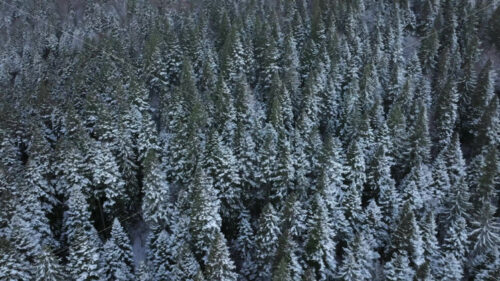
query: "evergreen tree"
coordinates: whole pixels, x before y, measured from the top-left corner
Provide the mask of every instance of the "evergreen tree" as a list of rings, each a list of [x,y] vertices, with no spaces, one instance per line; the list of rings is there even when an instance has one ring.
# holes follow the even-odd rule
[[[347,188],[344,194],[342,199],[342,203],[341,203],[345,218],[349,223],[351,230],[348,235],[352,236],[353,234],[351,232],[352,230],[360,228],[361,224],[364,220],[364,214],[362,210],[361,194],[358,192],[357,187],[352,184]]]
[[[219,214],[220,204],[217,198],[217,192],[213,187],[211,179],[207,177],[203,169],[197,167],[191,190],[192,190],[190,212],[190,221],[189,230],[192,238],[193,252],[198,259],[205,262],[209,252],[209,248],[216,235],[220,230],[221,222],[221,218]]]
[[[287,88],[290,94],[292,107],[294,114],[296,115],[298,111],[300,103],[300,95],[299,91],[300,83],[300,77],[298,72],[299,66],[299,60],[297,48],[297,43],[292,33],[286,36],[284,40],[283,52],[283,56],[281,59],[281,63],[280,67],[282,74],[283,79],[283,83]]]
[[[499,263],[499,258],[498,251],[494,251],[496,252],[490,253],[488,254],[484,262],[484,266],[479,270],[475,276],[476,281],[477,280],[495,280],[495,278],[497,278],[499,271],[500,268]]]
[[[338,202],[342,196],[343,193],[346,188],[344,184],[344,178],[347,168],[345,165],[345,158],[342,151],[340,141],[339,139],[333,138],[330,134],[327,135],[323,145],[320,161],[320,171],[317,183],[319,192],[325,196],[325,203],[329,208],[331,212],[334,202]]]
[[[478,127],[480,122],[481,117],[487,106],[491,98],[494,96],[493,93],[495,74],[490,61],[488,61],[481,71],[478,77],[477,81],[477,85],[470,99],[470,111],[467,115],[467,125],[470,129],[470,133],[474,135],[478,134],[480,128]]]
[[[448,252],[453,253],[456,258],[459,262],[464,262],[467,256],[469,243],[468,238],[468,229],[464,218],[457,218],[456,220],[452,221],[451,225],[447,231],[444,240],[443,249],[447,250]]]
[[[441,254],[439,244],[437,238],[437,233],[436,224],[433,212],[428,212],[425,217],[421,224],[423,245],[423,253],[425,261],[429,268],[429,275],[434,276],[440,276],[441,270],[440,266],[442,265]],[[424,265],[420,266],[423,267]]]
[[[88,204],[84,195],[79,189],[75,188],[72,191],[67,203],[68,205],[68,210],[65,216],[65,220],[64,224],[65,228],[65,235],[69,241],[73,241],[75,233],[79,231],[88,233],[92,231],[93,227],[90,221],[90,214]]]
[[[180,86],[176,89],[172,99],[169,114],[170,114],[168,122],[169,133],[167,137],[168,145],[167,156],[168,162],[167,173],[169,179],[176,183],[186,184],[189,177],[193,174],[198,155],[200,127],[204,117],[204,113],[200,103],[199,96],[195,83],[190,63],[185,60],[180,78]]]
[[[111,236],[104,245],[104,257],[107,267],[107,275],[109,279],[116,280],[128,280],[133,279],[133,262],[132,251],[129,239],[123,229],[119,221],[115,219],[112,226]]]
[[[95,229],[91,232],[90,232],[81,228],[77,228],[72,236],[72,241],[70,244],[68,262],[67,268],[70,276],[75,280],[101,280],[104,272],[100,264],[100,258],[99,243]]]
[[[444,257],[444,259],[446,262],[444,268],[442,269],[442,273],[443,279],[441,280],[461,280],[463,276],[463,270],[462,266],[460,262],[454,255],[450,253],[446,253]]]
[[[164,229],[157,234],[152,233],[149,238],[150,240],[148,244],[148,262],[150,265],[146,263],[144,270],[145,278],[148,276],[154,280],[160,280],[167,279],[170,272],[170,264],[174,258],[177,249],[169,249],[170,245],[169,234]],[[148,269],[151,268],[151,274],[148,274]]]
[[[166,77],[167,78],[166,82],[170,85],[174,86],[178,84],[181,76],[182,54],[178,37],[172,25],[171,19],[167,18],[165,36],[165,40],[161,47],[162,47],[163,58]]]
[[[451,141],[456,123],[457,117],[457,112],[458,94],[456,89],[456,85],[452,81],[448,81],[445,86],[442,93],[438,98],[436,106],[436,117],[437,137],[439,145],[442,147]]]
[[[389,262],[385,265],[384,269],[385,279],[393,281],[412,280],[415,274],[415,272],[410,265],[410,263],[406,253],[404,251],[401,253],[395,253]]]
[[[305,244],[305,259],[308,265],[314,272],[317,280],[327,280],[333,277],[336,267],[336,262],[332,252],[335,248],[334,233],[327,216],[328,216],[327,210],[324,202],[320,195],[316,194],[310,207],[311,211],[308,221],[308,237]]]
[[[410,143],[411,147],[409,155],[410,159],[409,167],[416,165],[419,163],[424,163],[428,164],[430,161],[430,154],[431,142],[429,134],[428,123],[427,110],[423,99],[420,99],[415,107],[417,108],[417,114],[414,126],[413,127],[413,132],[410,137]]]
[[[235,82],[238,77],[242,74],[247,72],[246,57],[241,38],[240,32],[233,26],[232,30],[225,41],[223,48],[223,52],[224,52],[221,63],[221,72],[225,74],[225,77],[229,78],[229,81]]]
[[[420,228],[416,220],[415,215],[410,203],[406,202],[400,211],[400,215],[397,227],[391,237],[391,243],[392,253],[396,252],[399,255],[406,255],[410,259],[411,265],[415,268],[419,266],[423,263],[423,253],[424,255],[423,243]]]
[[[299,262],[299,258],[296,254],[297,250],[297,243],[295,243],[293,236],[289,228],[285,225],[283,227],[282,234],[279,239],[276,256],[275,257],[274,266],[272,274],[272,280],[300,280],[303,271],[302,266]]]
[[[282,130],[278,137],[277,152],[276,167],[272,175],[268,180],[272,182],[269,192],[269,198],[277,204],[286,197],[288,192],[293,189],[293,181],[294,169],[292,161],[291,151],[290,144]]]
[[[370,246],[365,238],[364,234],[360,233],[355,236],[354,240],[350,242],[346,250],[344,262],[339,271],[339,276],[341,280],[369,280],[372,278],[371,274],[371,270],[373,265],[373,261],[377,256]]]
[[[365,216],[366,232],[371,235],[372,239],[370,242],[372,247],[376,249],[377,248],[382,248],[389,240],[388,228],[382,217],[382,213],[380,208],[374,200],[370,200],[365,210]]]
[[[388,114],[387,123],[389,130],[389,134],[392,141],[392,147],[389,155],[393,157],[395,163],[394,167],[395,171],[395,180],[397,181],[401,179],[405,173],[408,165],[405,165],[408,152],[407,150],[408,144],[407,121],[405,116],[399,104],[396,104],[392,106]]]
[[[144,261],[142,261],[139,266],[136,272],[136,279],[140,281],[148,281],[152,280],[152,278],[150,270],[147,265]]]
[[[255,245],[254,240],[254,231],[250,222],[251,217],[247,210],[243,210],[239,217],[238,230],[238,234],[235,243],[235,247],[239,257],[240,262],[236,264],[239,272],[242,278],[250,279],[252,272],[253,261],[254,255],[254,249]]]
[[[99,205],[102,203],[102,208],[106,214],[113,214],[112,209],[115,214],[128,199],[125,192],[125,184],[121,175],[119,169],[116,159],[112,154],[108,145],[101,142],[91,142],[91,145],[87,148],[91,151],[85,152],[89,154],[90,165],[85,167],[91,173],[92,197],[97,200]]]
[[[170,201],[170,189],[166,179],[166,174],[162,165],[150,157],[145,163],[143,186],[143,190],[144,196],[142,200],[142,212],[146,221],[152,224],[163,224],[168,222],[172,211],[172,207]]]
[[[222,233],[219,232],[216,237],[213,241],[210,249],[210,253],[207,260],[205,267],[205,272],[204,276],[209,280],[232,281],[237,279],[237,275],[234,271],[235,267],[233,262],[230,257],[229,253],[229,249],[227,248],[226,241]]]
[[[36,268],[35,267],[36,276],[35,281],[43,280],[52,281],[62,280],[67,277],[64,269],[60,263],[59,258],[55,257],[50,248],[44,248],[41,253],[41,255],[37,257]]]
[[[0,278],[11,281],[25,280],[29,280],[34,277],[30,265],[24,258],[21,254],[11,248],[11,249],[8,248],[4,249],[3,247],[8,247],[11,245],[2,245],[2,251],[4,253],[0,258]]]
[[[359,139],[356,139],[349,148],[347,152],[347,164],[350,168],[346,176],[346,180],[350,183],[351,187],[356,188],[359,193],[363,192],[366,181],[366,167],[365,156],[363,151],[363,147],[361,147]]]
[[[447,212],[448,218],[452,220],[462,217],[464,218],[468,216],[468,210],[470,210],[470,201],[469,186],[467,182],[466,167],[458,137],[455,137],[451,144],[449,146],[446,152],[447,162],[447,167],[449,178],[450,189],[445,191],[444,206]]]
[[[235,215],[240,205],[239,200],[241,191],[239,190],[240,182],[238,172],[236,169],[236,160],[230,148],[224,144],[220,136],[216,131],[211,131],[206,148],[205,157],[203,165],[207,175],[211,177],[213,182],[213,186],[218,192],[219,197],[221,201],[221,211],[224,218],[230,218]]]
[[[266,280],[271,277],[271,266],[278,245],[278,238],[280,233],[278,217],[272,204],[270,203],[265,206],[260,218],[255,238],[255,261],[253,273],[255,280]]]
[[[214,93],[211,96],[213,107],[213,111],[212,115],[213,119],[213,124],[220,134],[225,144],[227,145],[231,144],[234,137],[235,117],[235,112],[233,98],[230,88],[228,86],[226,81],[222,75],[219,75],[215,89]]]
[[[251,101],[251,97],[247,83],[244,76],[241,76],[235,90],[236,91],[235,106],[236,113],[234,146],[234,155],[236,159],[235,167],[237,168],[237,171],[240,178],[240,184],[242,193],[241,197],[247,205],[251,199],[247,198],[249,193],[257,188],[255,180],[255,168],[257,165],[255,162],[256,146],[256,142],[254,138],[254,132],[256,124],[253,113]]]
[[[387,154],[387,149],[384,144],[381,144],[378,149],[372,161],[368,176],[368,181],[370,189],[371,197],[373,196],[380,207],[383,222],[387,228],[385,230],[387,235],[389,234],[389,230],[394,224],[397,217],[401,199],[395,187],[395,182],[392,177],[390,169],[391,167],[391,159]]]
[[[484,151],[482,155],[478,156],[477,164],[476,168],[478,169],[475,176],[473,176],[472,185],[474,187],[475,195],[472,200],[475,212],[472,224],[473,229],[471,233],[473,244],[473,250],[476,255],[485,250],[493,249],[499,242],[499,237],[500,227],[495,217],[496,209],[495,202],[497,201],[496,196],[495,187],[497,183],[498,168],[497,153],[497,149],[493,146],[489,146]]]
[[[200,266],[195,258],[188,245],[186,244],[181,247],[176,260],[171,271],[171,280],[195,280],[196,276],[200,270]]]
[[[2,10],[0,56],[0,265],[0,280],[240,280],[245,281],[294,280],[497,280],[500,274],[499,173],[500,114],[495,55],[499,17],[498,0],[409,0],[387,1],[365,0],[343,1],[314,0],[238,1],[234,0],[162,1],[73,1],[68,5],[16,0],[0,4]],[[134,236],[134,253],[146,256],[136,269],[128,234]],[[146,234],[144,250],[139,243]]]
[[[257,196],[263,198],[269,189],[270,191],[276,177],[274,177],[276,164],[277,148],[277,133],[271,125],[267,124],[262,133],[263,135],[263,142],[262,142],[258,153],[259,161],[259,170],[260,174],[258,178],[260,185],[261,190],[260,191],[261,194],[257,194]]]

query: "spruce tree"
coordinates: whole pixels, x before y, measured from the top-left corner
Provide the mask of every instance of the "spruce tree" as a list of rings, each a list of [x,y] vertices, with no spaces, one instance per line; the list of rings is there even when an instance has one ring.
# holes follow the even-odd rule
[[[3,248],[4,247],[11,247],[11,245],[7,244],[2,246],[2,251],[4,253],[0,258],[0,278],[11,281],[25,280],[29,280],[34,277],[29,262],[27,262],[23,256],[14,249]]]
[[[220,203],[217,197],[217,192],[214,188],[211,179],[207,177],[202,168],[198,167],[196,170],[194,179],[191,188],[192,191],[190,209],[190,221],[189,230],[192,240],[193,252],[199,261],[205,262],[209,252],[209,248],[212,242],[220,230],[221,222],[221,218],[219,213]]]
[[[180,85],[176,89],[173,95],[169,108],[168,126],[169,130],[167,137],[168,145],[167,156],[168,162],[167,171],[168,179],[176,183],[184,184],[188,183],[188,178],[193,174],[197,159],[199,157],[198,153],[199,143],[199,129],[204,117],[204,113],[200,103],[199,96],[195,83],[190,63],[185,60],[180,78]]]
[[[397,281],[408,280],[412,280],[415,274],[415,272],[410,265],[410,263],[407,255],[404,251],[401,253],[394,253],[394,254],[389,262],[385,264],[384,268],[384,272],[386,280]]]
[[[75,240],[74,234],[79,231],[88,233],[92,231],[93,227],[90,221],[91,218],[87,201],[80,189],[76,188],[72,190],[72,191],[67,203],[68,205],[68,210],[65,216],[64,226],[65,230],[65,235],[69,242]]]
[[[233,281],[237,280],[237,274],[234,272],[235,268],[234,263],[231,259],[229,254],[229,250],[226,244],[226,240],[221,232],[219,232],[214,239],[210,248],[210,252],[205,266],[205,271],[204,275],[206,279],[211,280],[229,281]]]
[[[491,61],[488,61],[479,74],[477,81],[477,85],[470,99],[470,111],[467,115],[467,125],[470,133],[477,136],[479,129],[479,125],[481,117],[487,106],[491,98],[494,96],[493,93],[495,74],[494,70],[492,69],[492,65]]]
[[[433,212],[428,212],[423,220],[421,224],[423,245],[423,253],[425,261],[429,269],[429,275],[437,277],[440,276],[442,262],[440,249],[438,241],[436,225],[434,214]],[[424,265],[420,266],[423,267]]]
[[[420,228],[416,220],[414,211],[409,202],[406,202],[400,211],[400,217],[396,228],[391,237],[391,243],[392,253],[396,252],[400,255],[407,255],[414,269],[423,264],[423,255],[424,253],[422,237]]]
[[[392,163],[385,145],[381,144],[377,150],[369,169],[368,177],[368,181],[370,189],[368,195],[375,198],[376,202],[380,207],[383,221],[387,228],[385,230],[387,235],[388,235],[390,227],[394,225],[401,202],[400,196],[395,186],[395,182],[392,177],[390,169]]]
[[[165,168],[154,157],[149,157],[144,166],[144,171],[143,190],[144,196],[142,200],[142,212],[145,220],[149,223],[159,225],[168,223],[172,212],[172,208],[170,200],[170,187],[167,182],[166,177]]]
[[[175,261],[175,263],[172,267],[170,279],[172,280],[195,280],[196,276],[200,270],[200,266],[195,258],[188,245],[184,244],[178,253],[178,257]]]
[[[271,276],[271,268],[274,256],[276,252],[280,231],[278,218],[275,210],[272,204],[268,203],[264,208],[260,217],[258,227],[255,238],[255,261],[253,275],[255,280],[268,280]]]
[[[211,131],[206,148],[204,161],[203,162],[204,170],[206,170],[207,176],[211,177],[213,183],[213,187],[217,190],[221,203],[221,211],[224,218],[229,219],[234,217],[240,205],[239,199],[241,195],[239,174],[236,168],[236,161],[231,149],[226,145],[224,144],[222,139],[216,131]]]
[[[335,247],[334,237],[335,235],[328,219],[328,215],[326,207],[322,198],[318,193],[314,197],[310,207],[311,211],[308,221],[308,237],[305,244],[305,259],[308,265],[314,272],[317,280],[327,280],[333,277],[336,267],[336,262],[333,254]]]
[[[497,181],[498,170],[497,151],[496,146],[490,146],[485,148],[482,155],[478,156],[475,174],[472,181],[472,185],[474,189],[474,196],[472,199],[475,211],[473,215],[471,237],[473,244],[472,248],[475,256],[480,254],[481,251],[486,251],[494,249],[495,245],[498,245],[500,237],[499,235],[500,227],[495,217],[496,209],[495,202],[497,202],[495,188]]]
[[[99,243],[95,229],[91,228],[94,230],[90,232],[82,228],[77,228],[72,236],[72,240],[70,244],[68,262],[67,268],[70,276],[75,280],[101,280],[104,273],[100,263],[100,258]]]
[[[436,121],[437,133],[436,131],[437,142],[439,143],[440,147],[444,147],[448,142],[450,144],[456,124],[457,118],[457,111],[458,95],[454,81],[447,81],[442,93],[439,95],[436,106]]]
[[[237,261],[236,265],[239,272],[241,276],[247,280],[251,279],[252,268],[254,261],[254,250],[255,246],[254,239],[254,231],[250,222],[251,217],[247,210],[243,210],[239,217],[238,230],[238,234],[235,243],[235,247],[239,257],[240,257],[239,262]]]
[[[114,219],[111,231],[111,236],[104,245],[104,260],[106,261],[108,278],[115,280],[128,280],[133,279],[133,257],[129,239],[123,229],[119,221]]]
[[[249,199],[249,193],[255,189],[257,184],[255,177],[256,176],[255,167],[257,164],[255,163],[256,149],[256,141],[254,138],[254,133],[257,125],[255,119],[253,108],[252,99],[245,76],[241,76],[236,87],[235,92],[236,97],[234,101],[236,113],[234,138],[234,154],[236,161],[235,165],[240,179],[240,184],[242,193],[241,196],[245,204],[249,204],[252,200]]]
[[[446,261],[444,266],[442,269],[442,274],[443,278],[440,280],[461,280],[463,276],[463,268],[461,263],[454,255],[450,253],[446,253],[443,258]]]
[[[373,261],[377,256],[370,246],[367,242],[366,236],[362,233],[358,233],[353,240],[349,243],[345,253],[345,258],[343,263],[339,270],[339,278],[346,281],[361,280],[371,280],[372,276],[371,274],[371,270],[373,266]]]
[[[61,264],[59,260],[52,252],[50,248],[47,247],[42,250],[41,254],[37,258],[35,270],[36,274],[35,280],[38,281],[44,280],[51,281],[64,280],[62,279],[67,278],[65,270]]]

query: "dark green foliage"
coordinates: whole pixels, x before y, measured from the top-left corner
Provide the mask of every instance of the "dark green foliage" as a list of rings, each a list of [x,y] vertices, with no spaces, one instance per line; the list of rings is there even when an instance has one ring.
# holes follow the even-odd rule
[[[498,276],[500,231],[498,190],[500,125],[497,70],[500,26],[498,0],[311,0],[23,1],[0,2],[0,253],[0,280],[240,280],[245,281],[294,280],[494,280]]]

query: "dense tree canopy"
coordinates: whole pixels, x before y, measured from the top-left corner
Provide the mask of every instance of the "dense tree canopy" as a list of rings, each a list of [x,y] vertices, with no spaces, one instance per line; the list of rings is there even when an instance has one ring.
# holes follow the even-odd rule
[[[498,0],[268,0],[184,0],[0,1],[0,280],[245,280],[496,280],[500,274],[499,117],[500,8]]]

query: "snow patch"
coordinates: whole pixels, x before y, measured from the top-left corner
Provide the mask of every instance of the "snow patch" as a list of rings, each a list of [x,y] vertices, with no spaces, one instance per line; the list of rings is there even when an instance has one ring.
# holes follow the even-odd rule
[[[146,252],[147,238],[150,231],[148,226],[142,219],[129,226],[128,232],[131,240],[132,246],[133,255],[135,267],[138,268],[140,262],[145,260],[146,256]]]

